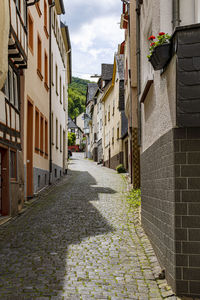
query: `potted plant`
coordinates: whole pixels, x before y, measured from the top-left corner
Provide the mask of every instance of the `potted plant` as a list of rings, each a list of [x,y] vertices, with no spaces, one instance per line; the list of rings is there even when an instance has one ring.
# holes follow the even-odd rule
[[[156,70],[160,70],[164,68],[170,59],[171,57],[171,44],[170,40],[171,36],[163,32],[160,32],[157,37],[153,36],[153,35],[148,38],[149,41],[151,42],[149,50],[149,55],[147,56],[155,71]]]

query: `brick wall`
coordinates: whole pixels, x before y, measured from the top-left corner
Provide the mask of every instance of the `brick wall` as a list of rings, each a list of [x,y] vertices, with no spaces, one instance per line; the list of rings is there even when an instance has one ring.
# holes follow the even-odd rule
[[[142,207],[142,223],[150,239],[162,266],[166,269],[167,280],[174,290],[177,295],[200,296],[200,128],[178,128],[170,131],[159,139],[141,155],[141,167]]]

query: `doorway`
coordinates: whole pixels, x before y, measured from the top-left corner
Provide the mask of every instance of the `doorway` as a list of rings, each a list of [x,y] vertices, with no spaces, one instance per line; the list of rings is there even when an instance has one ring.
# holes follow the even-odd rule
[[[9,215],[10,206],[9,199],[9,153],[8,149],[2,148],[0,146],[0,215],[3,216]]]
[[[125,168],[128,172],[128,141],[126,141],[125,144]]]
[[[26,179],[27,187],[26,185],[27,193],[27,198],[29,198],[33,197],[33,105],[28,100],[27,109],[27,139],[26,144],[27,142],[26,168],[27,170]]]
[[[111,163],[111,151],[109,147],[109,159],[108,166],[110,169]]]

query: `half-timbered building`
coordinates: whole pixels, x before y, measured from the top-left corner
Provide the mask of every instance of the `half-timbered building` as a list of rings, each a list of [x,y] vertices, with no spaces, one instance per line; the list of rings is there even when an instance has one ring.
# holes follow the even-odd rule
[[[7,58],[8,69],[7,78],[0,92],[0,212],[1,216],[15,215],[19,211],[23,204],[24,198],[24,179],[23,156],[23,137],[22,133],[23,127],[21,120],[23,119],[23,113],[22,113],[24,97],[24,90],[23,86],[24,80],[24,71],[27,67],[27,6],[35,3],[37,1],[21,0],[7,0],[8,6],[10,24],[9,27],[9,36],[8,45],[3,45],[8,48],[8,60]]]

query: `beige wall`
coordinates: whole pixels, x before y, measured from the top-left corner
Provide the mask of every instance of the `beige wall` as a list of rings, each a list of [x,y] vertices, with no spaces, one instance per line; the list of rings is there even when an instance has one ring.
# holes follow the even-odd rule
[[[53,117],[52,121],[53,127],[52,125],[53,130],[52,141],[53,142],[52,147],[52,163],[64,169],[64,156],[65,154],[63,150],[63,145],[66,144],[66,140],[63,140],[63,130],[66,131],[66,113],[67,103],[66,99],[67,91],[66,65],[66,57],[65,52],[61,52],[64,48],[64,44],[60,28],[59,16],[57,15],[55,7],[52,10],[52,14],[55,14],[56,18],[57,25],[55,26],[53,21],[52,28],[52,51],[53,55],[52,64],[52,84],[51,82],[52,90],[52,109]],[[56,119],[58,123],[58,147],[56,147]],[[56,92],[56,67],[57,65],[57,69],[58,87]],[[62,133],[60,136],[60,125],[62,129]],[[60,89],[60,77],[61,79],[61,92]],[[63,87],[64,89],[64,95],[63,92]],[[57,31],[55,30],[57,26]]]
[[[8,47],[9,27],[10,24],[9,21],[10,20],[9,15],[9,4],[8,0],[1,0],[0,7],[0,50],[1,48],[0,55],[0,89],[2,88],[5,82],[7,76],[8,66]]]
[[[122,150],[122,142],[120,138],[121,136],[121,113],[118,109],[119,93],[119,80],[116,76],[115,81],[115,83],[113,87],[111,92],[105,100],[104,103],[103,123],[104,129],[103,145],[104,161],[107,161],[109,158],[109,149],[110,147],[111,154],[111,158],[116,155],[120,153]],[[117,139],[117,127],[119,123],[119,139]],[[112,143],[112,131],[114,127],[114,143]],[[108,121],[108,116],[109,106],[110,108],[110,121]],[[113,99],[115,104],[114,115],[113,114]],[[106,126],[105,123],[105,113],[106,115]]]
[[[28,68],[25,72],[25,94],[24,117],[24,153],[24,162],[26,165],[26,154],[27,132],[27,102],[29,98],[32,102],[34,107],[33,124],[33,154],[34,152],[33,161],[33,167],[35,167],[46,170],[49,170],[49,155],[47,159],[39,154],[35,153],[35,108],[36,106],[39,110],[48,121],[49,126],[49,91],[45,88],[44,81],[44,50],[49,57],[49,40],[46,35],[44,29],[44,1],[40,1],[40,6],[42,14],[40,18],[36,6],[31,7],[28,11],[31,15],[33,19],[34,23],[34,34],[33,51],[31,51],[29,47],[28,54]],[[40,37],[42,42],[42,70],[41,72],[43,77],[42,79],[38,76],[37,69],[37,41],[38,33]],[[47,7],[47,13],[49,11]],[[49,154],[49,148],[48,151]]]
[[[84,118],[83,120],[84,113],[81,113],[76,119],[76,123],[79,128],[81,128],[82,131],[84,131]]]

